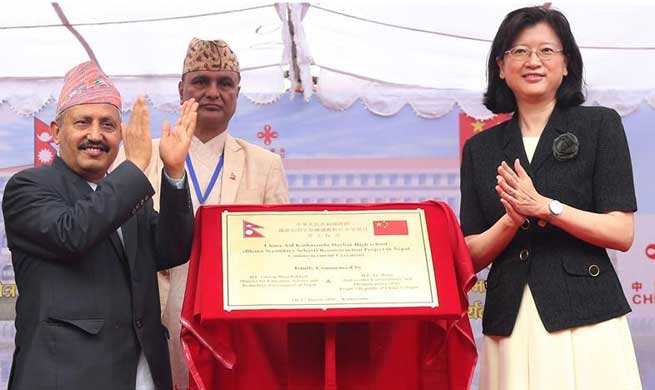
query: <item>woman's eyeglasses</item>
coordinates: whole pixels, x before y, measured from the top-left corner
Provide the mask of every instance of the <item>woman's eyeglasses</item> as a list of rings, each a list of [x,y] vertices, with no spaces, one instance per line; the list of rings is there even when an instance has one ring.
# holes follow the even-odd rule
[[[512,59],[518,61],[524,61],[531,57],[533,52],[536,52],[537,56],[543,61],[547,61],[553,58],[558,54],[563,52],[563,49],[557,49],[553,47],[547,46],[540,47],[535,49],[530,48],[526,46],[519,45],[515,46],[504,52],[504,54],[509,56]]]

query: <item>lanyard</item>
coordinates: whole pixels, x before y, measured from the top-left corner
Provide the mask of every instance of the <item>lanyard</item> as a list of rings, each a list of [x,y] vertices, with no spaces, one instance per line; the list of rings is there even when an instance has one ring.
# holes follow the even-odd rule
[[[187,155],[186,160],[187,165],[189,169],[189,174],[195,190],[195,192],[199,202],[199,205],[204,205],[215,184],[219,174],[222,170],[224,158],[224,154],[222,154],[220,158],[214,171],[210,181],[204,193],[201,193],[200,186],[191,160],[190,155]]]

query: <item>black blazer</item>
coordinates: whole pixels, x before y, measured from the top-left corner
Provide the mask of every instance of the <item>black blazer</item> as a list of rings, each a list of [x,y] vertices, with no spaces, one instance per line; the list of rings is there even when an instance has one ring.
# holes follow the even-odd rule
[[[45,166],[19,172],[8,181],[4,194],[3,207],[8,243],[12,258],[19,295],[16,308],[16,344],[8,389],[14,390],[61,389],[71,390],[82,389],[104,390],[134,389],[138,356],[143,348],[157,389],[171,390],[172,386],[165,328],[161,324],[156,271],[183,264],[189,257],[193,231],[193,214],[187,183],[181,191],[162,179],[161,213],[153,211],[151,196],[154,192],[145,175],[131,162],[124,162],[105,178],[94,192],[85,180],[69,169],[58,157],[52,167]],[[125,246],[116,232],[120,226]]]
[[[612,211],[637,211],[631,163],[626,137],[618,113],[605,107],[575,107],[554,110],[541,136],[531,164],[528,163],[518,122],[518,116],[472,137],[464,146],[461,169],[461,225],[465,236],[480,233],[491,227],[505,212],[495,188],[498,165],[505,160],[511,167],[517,156],[531,177],[538,192],[575,208],[600,213]],[[533,217],[530,222],[521,227],[505,250],[494,260],[487,279],[487,290],[482,332],[488,335],[507,336],[511,334],[518,312],[524,286],[528,282],[542,322],[549,332],[604,321],[631,311],[605,249],[585,242],[550,224],[540,228]],[[560,135],[567,132],[575,134],[579,142],[579,152],[574,158],[559,162],[553,155],[553,141]]]

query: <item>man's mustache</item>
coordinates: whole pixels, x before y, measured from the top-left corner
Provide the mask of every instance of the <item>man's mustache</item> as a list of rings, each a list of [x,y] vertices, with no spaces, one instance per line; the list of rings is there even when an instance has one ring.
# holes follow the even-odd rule
[[[78,150],[82,150],[93,147],[94,148],[98,148],[104,151],[105,152],[109,152],[110,148],[107,144],[101,141],[92,141],[86,140],[84,141],[78,145]]]

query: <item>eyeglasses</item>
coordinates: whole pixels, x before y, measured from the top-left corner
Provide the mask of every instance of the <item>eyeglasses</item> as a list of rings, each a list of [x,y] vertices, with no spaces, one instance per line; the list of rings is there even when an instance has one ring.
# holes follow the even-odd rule
[[[524,61],[531,57],[533,52],[536,52],[537,56],[543,61],[547,61],[552,59],[557,54],[563,52],[563,49],[558,49],[548,46],[541,47],[536,49],[534,49],[524,46],[519,45],[511,48],[503,53],[506,55],[509,55],[511,59],[519,61]]]

